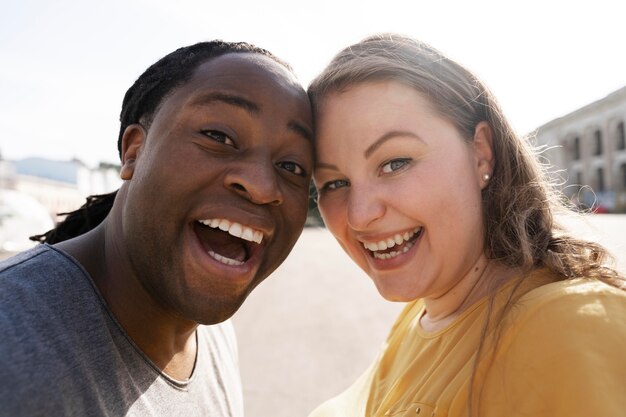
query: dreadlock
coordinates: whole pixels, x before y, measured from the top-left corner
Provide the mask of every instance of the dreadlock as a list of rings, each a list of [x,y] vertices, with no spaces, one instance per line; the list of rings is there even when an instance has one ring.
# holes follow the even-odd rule
[[[219,40],[214,40],[180,48],[162,58],[147,69],[127,91],[124,97],[120,117],[120,128],[117,146],[121,158],[122,137],[127,127],[136,123],[140,123],[148,130],[152,120],[164,98],[190,79],[198,66],[207,61],[228,53],[254,53],[263,55],[272,59],[291,71],[291,67],[266,50],[245,42],[227,42]],[[54,228],[48,232],[30,237],[34,241],[53,244],[81,235],[96,227],[106,218],[113,205],[117,191],[108,194],[88,196],[85,204],[75,211],[59,214],[68,216]]]

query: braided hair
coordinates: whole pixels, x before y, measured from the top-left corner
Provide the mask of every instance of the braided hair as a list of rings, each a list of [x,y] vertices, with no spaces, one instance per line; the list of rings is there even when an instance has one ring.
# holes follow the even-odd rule
[[[182,85],[192,77],[198,66],[207,61],[228,53],[254,53],[263,55],[272,59],[291,71],[290,66],[276,57],[268,51],[245,42],[227,42],[218,40],[199,43],[180,48],[165,56],[148,68],[127,91],[124,97],[120,117],[120,128],[117,146],[121,158],[122,138],[127,127],[136,123],[141,123],[144,128],[149,129],[153,118],[164,99],[174,90]],[[53,244],[81,235],[96,227],[106,218],[112,207],[117,191],[106,194],[88,196],[85,204],[75,211],[59,214],[68,216],[49,232],[29,237],[34,241]]]

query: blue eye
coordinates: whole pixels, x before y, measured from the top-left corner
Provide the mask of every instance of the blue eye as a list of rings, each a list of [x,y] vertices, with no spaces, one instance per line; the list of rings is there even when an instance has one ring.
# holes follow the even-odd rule
[[[277,166],[290,172],[296,175],[303,176],[307,175],[306,174],[305,170],[298,164],[294,162],[290,161],[284,161],[286,162],[281,162],[277,163]]]
[[[234,148],[235,144],[234,141],[226,134],[220,131],[214,130],[206,130],[202,131],[202,133],[211,139],[217,142],[222,143],[229,146],[233,146]]]
[[[349,181],[345,180],[335,180],[324,183],[324,184],[321,189],[321,191],[330,191],[337,190],[337,189],[349,186]]]
[[[394,159],[382,165],[382,172],[385,173],[392,173],[401,169],[408,165],[411,159],[409,158],[400,158],[398,159]]]

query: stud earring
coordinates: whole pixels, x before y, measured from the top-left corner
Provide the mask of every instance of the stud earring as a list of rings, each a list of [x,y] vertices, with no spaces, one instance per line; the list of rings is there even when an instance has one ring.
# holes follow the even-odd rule
[[[483,178],[483,179],[485,182],[489,181],[491,177],[490,178],[490,174],[486,173],[485,173],[482,178]]]

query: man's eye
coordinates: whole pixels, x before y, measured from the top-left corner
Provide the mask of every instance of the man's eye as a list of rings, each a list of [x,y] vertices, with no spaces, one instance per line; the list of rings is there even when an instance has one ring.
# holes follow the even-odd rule
[[[296,175],[302,176],[306,176],[305,170],[298,164],[294,162],[290,161],[286,161],[284,162],[280,162],[276,165],[281,168],[286,170]]]
[[[226,134],[220,131],[214,130],[204,130],[206,131],[202,131],[202,133],[211,139],[217,142],[225,144],[234,147],[235,145],[234,141]]]
[[[400,159],[394,159],[382,165],[382,172],[385,173],[391,173],[399,170],[407,166],[411,159],[407,158],[402,158]]]

